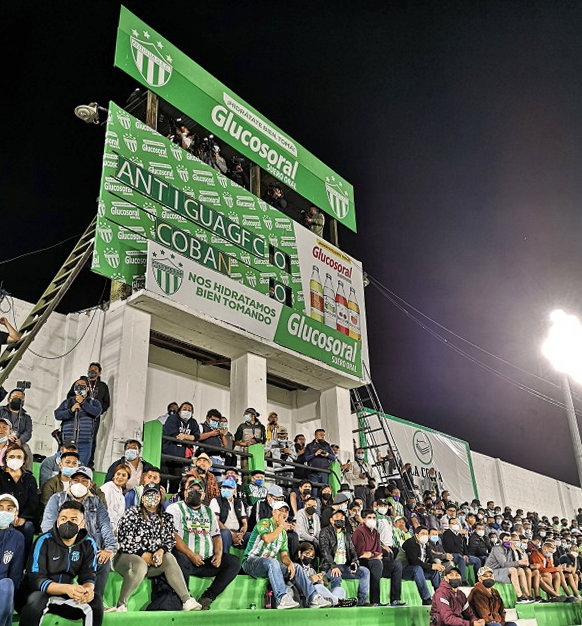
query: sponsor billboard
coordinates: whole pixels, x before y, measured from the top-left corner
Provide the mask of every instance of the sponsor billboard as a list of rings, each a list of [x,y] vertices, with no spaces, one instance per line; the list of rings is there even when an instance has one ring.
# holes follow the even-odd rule
[[[145,286],[148,242],[154,242],[178,259],[196,264],[197,274],[204,268],[223,277],[224,284],[233,289],[249,289],[257,299],[260,295],[279,310],[275,332],[284,337],[257,332],[260,336],[327,363],[341,371],[362,377],[362,360],[368,365],[368,354],[362,270],[361,264],[240,186],[190,153],[172,143],[113,103],[109,103],[92,270],[140,289]],[[151,262],[163,284],[157,286],[169,298],[180,292],[180,268],[163,269],[159,258]],[[229,318],[223,320],[238,325]],[[220,318],[221,307],[215,314]]]
[[[242,154],[350,229],[356,231],[354,196],[353,186],[263,116],[256,110],[128,10],[122,6],[116,44],[115,65],[170,103]]]

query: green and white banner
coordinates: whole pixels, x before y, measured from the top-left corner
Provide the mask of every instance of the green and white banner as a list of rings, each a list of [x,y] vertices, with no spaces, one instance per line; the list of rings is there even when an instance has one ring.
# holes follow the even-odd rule
[[[355,211],[353,186],[272,123],[127,9],[122,6],[117,37],[115,65],[199,123],[209,131],[291,188],[352,230],[356,231]]]
[[[362,378],[361,342],[308,316],[294,310],[241,284],[236,283],[222,274],[150,241],[147,246],[147,271],[145,281],[145,288],[193,310],[208,315],[252,334],[310,357],[351,375]]]

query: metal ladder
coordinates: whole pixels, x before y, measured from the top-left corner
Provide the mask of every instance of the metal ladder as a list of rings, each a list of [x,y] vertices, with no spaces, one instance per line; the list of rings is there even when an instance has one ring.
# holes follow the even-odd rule
[[[55,309],[87,261],[91,258],[96,228],[97,217],[95,216],[49,285],[31,311],[19,329],[21,336],[19,341],[7,345],[0,358],[0,386],[4,383],[26,351],[51,314]]]
[[[380,478],[381,484],[386,485],[397,478],[401,492],[407,502],[409,497],[415,497],[414,493],[410,491],[402,475],[402,467],[403,463],[394,438],[391,432],[382,407],[380,400],[365,364],[364,365],[364,373],[369,382],[361,387],[350,389],[351,409],[356,414],[359,427],[352,432],[365,441],[365,445],[359,445],[360,441],[355,445],[372,453],[374,461],[369,463],[371,467],[374,467]],[[388,472],[388,460],[379,461],[379,456],[386,457],[390,451],[395,467],[394,472]]]

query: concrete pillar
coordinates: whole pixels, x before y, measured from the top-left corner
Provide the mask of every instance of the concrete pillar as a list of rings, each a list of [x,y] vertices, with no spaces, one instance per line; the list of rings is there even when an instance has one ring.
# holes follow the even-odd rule
[[[109,385],[112,401],[110,409],[102,419],[98,437],[95,459],[96,468],[103,471],[107,469],[112,462],[123,454],[123,444],[129,438],[142,439],[145,414],[149,350],[150,314],[128,306],[123,300],[112,304],[107,316],[101,351],[101,363],[103,370],[103,378]]]
[[[341,460],[349,458],[353,461],[352,428],[351,410],[349,390],[335,386],[332,388],[322,391],[320,395],[320,410],[321,426],[326,432],[326,440],[331,444],[335,444],[339,445],[341,453]],[[311,437],[307,437],[309,442],[313,435],[311,432]]]
[[[260,421],[265,425],[267,414],[267,374],[265,358],[251,353],[246,353],[241,356],[231,360],[230,385],[230,409],[229,422],[234,430],[242,422],[245,409],[249,407],[255,408],[260,414]]]

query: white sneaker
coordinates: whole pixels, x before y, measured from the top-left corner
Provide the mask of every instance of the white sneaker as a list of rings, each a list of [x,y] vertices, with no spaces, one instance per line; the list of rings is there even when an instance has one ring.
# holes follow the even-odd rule
[[[104,613],[109,613],[118,611],[116,607],[111,607],[104,605],[103,610],[104,608]]]
[[[331,606],[331,602],[320,595],[316,594],[317,595],[314,595],[310,603],[310,608],[326,608]]]
[[[202,607],[195,599],[190,597],[188,600],[183,603],[183,610],[186,611],[197,611],[202,609]]]
[[[276,609],[291,609],[296,608],[300,606],[298,602],[294,601],[292,597],[288,594],[285,594],[281,599]]]
[[[123,604],[113,609],[117,612],[127,612],[127,606]]]

